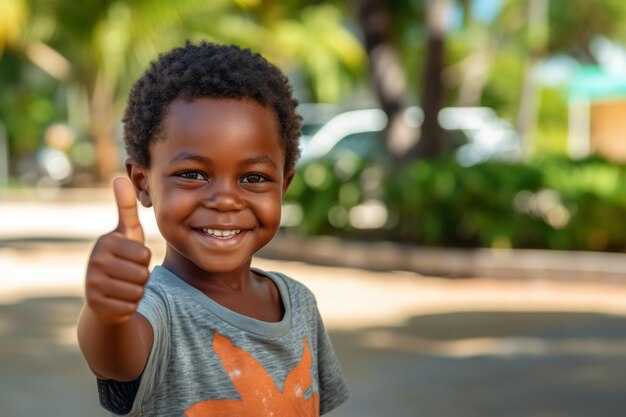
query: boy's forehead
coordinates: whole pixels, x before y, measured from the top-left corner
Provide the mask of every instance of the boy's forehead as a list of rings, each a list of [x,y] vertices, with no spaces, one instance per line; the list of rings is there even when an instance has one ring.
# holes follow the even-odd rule
[[[162,141],[156,141],[153,146],[160,142],[169,142],[171,146],[176,142],[191,140],[192,142],[199,141],[216,140],[221,137],[228,137],[233,148],[243,150],[239,145],[249,147],[251,143],[259,144],[276,145],[280,148],[281,156],[285,155],[278,119],[274,110],[270,107],[264,106],[252,99],[213,98],[199,98],[191,100],[178,99],[169,104],[162,131]]]
[[[166,126],[168,122],[186,126],[191,126],[211,121],[212,122],[221,121],[224,123],[248,123],[252,121],[273,124],[277,134],[280,134],[279,124],[277,115],[273,108],[269,106],[264,106],[255,100],[248,98],[222,98],[202,97],[193,99],[184,99],[180,98],[173,101],[168,105],[165,120]]]

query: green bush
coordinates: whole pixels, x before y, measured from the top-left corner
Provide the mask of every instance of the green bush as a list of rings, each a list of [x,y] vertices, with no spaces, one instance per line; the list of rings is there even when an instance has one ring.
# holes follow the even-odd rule
[[[535,192],[541,189],[541,173],[532,167],[494,162],[477,165],[467,168],[461,167],[451,159],[430,161],[419,161],[401,170],[388,178],[386,198],[390,211],[397,213],[398,220],[390,236],[394,240],[432,245],[463,246],[511,246],[518,242],[531,245],[544,233],[545,224],[522,211],[516,212],[513,205],[520,191]]]
[[[287,202],[301,206],[302,220],[294,229],[303,234],[334,235],[350,238],[367,237],[423,245],[462,247],[499,247],[610,251],[626,251],[626,166],[612,163],[597,157],[576,161],[563,157],[548,157],[525,163],[488,162],[469,167],[461,167],[451,158],[416,161],[410,165],[395,169],[382,163],[370,163],[356,159],[324,160],[300,168],[286,198]],[[386,213],[385,223],[371,228],[354,225],[352,213],[373,201],[384,202]]]
[[[302,208],[302,221],[293,228],[303,234],[319,235],[324,234],[344,234],[354,230],[350,225],[348,219],[349,210],[363,201],[363,188],[360,181],[360,176],[364,170],[372,165],[355,157],[345,158],[337,161],[327,160],[316,161],[298,169],[298,173],[294,179],[288,191],[285,199],[287,203],[296,204]]]

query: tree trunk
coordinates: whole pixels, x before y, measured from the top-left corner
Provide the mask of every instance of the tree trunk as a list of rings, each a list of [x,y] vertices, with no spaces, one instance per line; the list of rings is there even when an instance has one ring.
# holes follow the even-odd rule
[[[531,0],[528,4],[528,30],[527,35],[528,39],[529,59],[526,65],[522,90],[518,112],[517,125],[517,130],[522,140],[522,146],[524,157],[528,157],[530,153],[532,134],[535,127],[539,106],[539,97],[537,93],[537,88],[536,73],[545,55],[548,41],[548,0]]]
[[[382,0],[358,0],[358,19],[363,32],[365,43],[365,48],[369,58],[372,81],[381,107],[388,117],[388,124],[384,134],[384,138],[387,148],[394,159],[401,160],[416,140],[417,131],[407,123],[404,117],[406,82],[404,72],[391,40],[391,17],[386,2]]]
[[[95,178],[97,182],[102,183],[109,182],[120,169],[120,156],[119,147],[115,135],[117,116],[115,110],[113,92],[111,87],[101,76],[97,76],[90,103],[91,137],[95,147],[96,153]]]
[[[442,76],[444,65],[444,50],[445,20],[449,7],[449,0],[427,0],[426,18],[427,22],[427,42],[425,68],[423,81],[422,106],[424,114],[424,122],[422,126],[421,136],[416,148],[411,152],[410,157],[423,158],[435,157],[444,153],[446,149],[442,130],[438,122],[438,114],[442,107],[444,90]]]

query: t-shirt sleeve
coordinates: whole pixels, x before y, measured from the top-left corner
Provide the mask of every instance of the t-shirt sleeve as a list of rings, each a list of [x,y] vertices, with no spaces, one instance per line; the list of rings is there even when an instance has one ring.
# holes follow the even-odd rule
[[[101,405],[112,414],[133,417],[139,415],[143,403],[152,396],[165,376],[170,352],[169,312],[165,295],[158,286],[148,284],[137,311],[149,321],[153,331],[153,345],[147,362],[142,374],[136,381],[124,382],[112,380],[104,380],[98,379],[98,391]]]
[[[330,338],[319,313],[316,305],[318,354],[318,368],[320,399],[320,415],[326,414],[340,405],[348,399],[349,393],[347,385],[340,365],[333,348]]]

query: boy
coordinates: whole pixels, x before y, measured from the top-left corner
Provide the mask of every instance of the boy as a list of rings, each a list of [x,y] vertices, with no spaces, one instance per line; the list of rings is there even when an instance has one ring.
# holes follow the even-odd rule
[[[81,350],[97,378],[101,405],[116,415],[145,416],[315,416],[328,412],[346,400],[348,394],[343,376],[310,291],[287,276],[251,268],[251,257],[273,238],[279,227],[282,199],[293,177],[297,158],[300,121],[286,76],[259,55],[237,47],[203,43],[177,48],[156,60],[133,87],[124,119],[124,137],[129,157],[126,166],[131,183],[119,177],[113,184],[119,212],[118,229],[98,239],[89,260],[86,276],[86,302],[77,324]],[[153,207],[160,231],[167,243],[163,264],[148,272],[150,252],[143,244],[143,233],[136,212],[136,198],[146,207]]]

